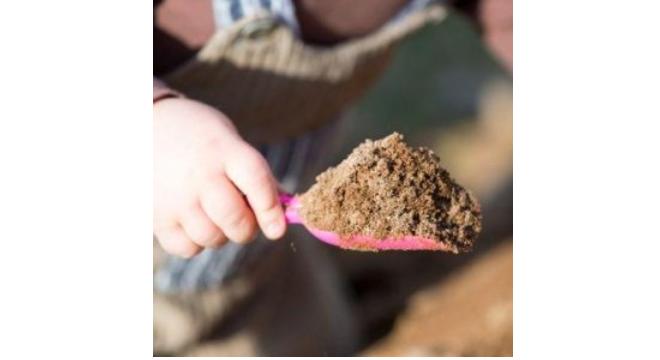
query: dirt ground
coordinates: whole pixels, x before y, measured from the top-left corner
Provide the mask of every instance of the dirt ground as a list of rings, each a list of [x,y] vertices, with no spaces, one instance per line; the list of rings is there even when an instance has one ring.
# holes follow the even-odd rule
[[[412,298],[407,310],[400,316],[390,334],[367,349],[360,355],[373,356],[512,356],[512,314],[513,310],[512,297],[512,242],[506,241],[436,286],[421,291]]]

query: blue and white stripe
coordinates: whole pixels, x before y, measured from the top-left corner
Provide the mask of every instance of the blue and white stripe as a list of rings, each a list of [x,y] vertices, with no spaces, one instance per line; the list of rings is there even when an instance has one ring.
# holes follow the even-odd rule
[[[217,28],[225,28],[230,26],[242,18],[256,15],[260,13],[269,13],[288,26],[295,34],[299,34],[299,25],[296,17],[295,6],[292,0],[213,0],[214,14]]]

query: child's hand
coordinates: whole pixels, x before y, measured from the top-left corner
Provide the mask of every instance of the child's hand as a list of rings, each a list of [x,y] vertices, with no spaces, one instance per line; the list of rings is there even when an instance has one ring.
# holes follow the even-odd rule
[[[267,237],[275,239],[283,235],[286,227],[282,209],[278,199],[277,186],[267,163],[260,153],[243,140],[225,115],[206,105],[189,99],[171,98],[154,103],[154,232],[163,248],[170,253],[184,257],[190,257],[198,253],[205,247],[220,247],[227,239],[241,243],[249,241],[256,235],[257,223]]]

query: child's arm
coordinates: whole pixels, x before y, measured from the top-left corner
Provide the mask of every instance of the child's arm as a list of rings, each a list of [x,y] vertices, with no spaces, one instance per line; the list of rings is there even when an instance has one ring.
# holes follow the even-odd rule
[[[198,253],[205,247],[219,247],[229,240],[244,243],[254,238],[258,224],[267,237],[275,239],[283,235],[286,227],[282,209],[278,201],[277,184],[266,161],[258,151],[245,142],[225,115],[211,107],[190,99],[165,95],[156,100],[161,91],[156,88],[163,85],[154,83],[154,233],[164,249],[170,253],[184,257],[190,257]]]

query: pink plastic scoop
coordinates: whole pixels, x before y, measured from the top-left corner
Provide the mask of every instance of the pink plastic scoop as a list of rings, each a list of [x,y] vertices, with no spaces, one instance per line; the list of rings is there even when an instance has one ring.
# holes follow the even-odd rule
[[[356,235],[348,236],[343,237],[336,233],[313,228],[305,224],[299,213],[301,206],[300,200],[291,194],[281,193],[280,200],[285,210],[285,218],[288,224],[301,224],[316,238],[328,244],[345,249],[361,251],[404,250],[434,250],[451,251],[446,245],[437,241],[412,235],[394,238],[376,239],[368,236]]]

